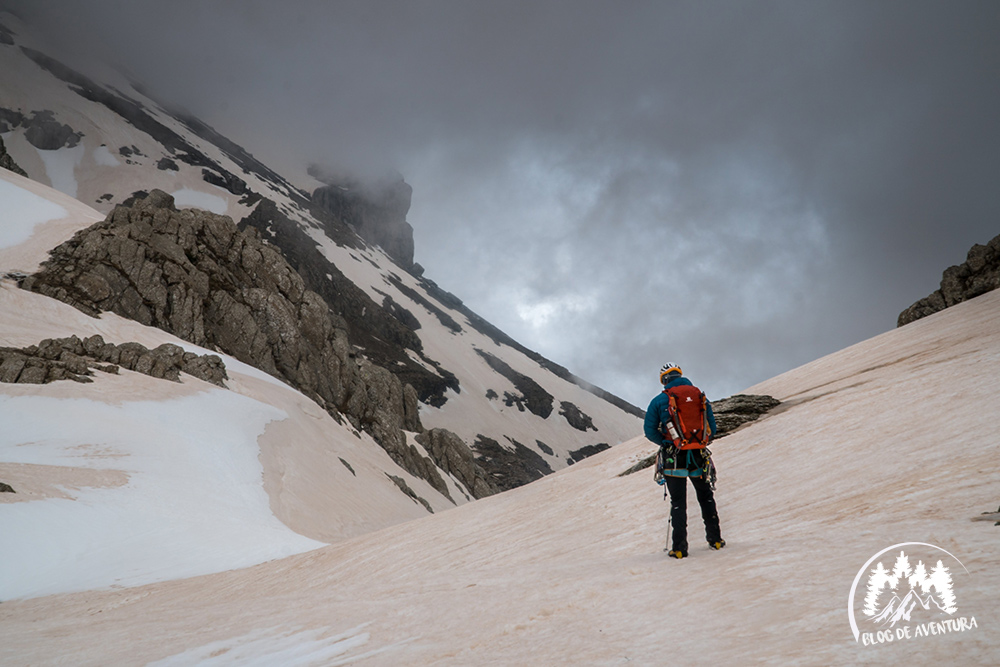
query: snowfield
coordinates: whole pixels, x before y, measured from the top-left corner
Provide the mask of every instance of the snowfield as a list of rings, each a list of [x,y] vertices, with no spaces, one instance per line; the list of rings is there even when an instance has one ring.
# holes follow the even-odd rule
[[[0,495],[0,665],[354,665],[1000,664],[1000,527],[979,518],[1000,506],[1000,460],[995,423],[1000,411],[1000,289],[840,351],[745,390],[780,398],[781,406],[712,446],[719,471],[717,497],[726,549],[716,552],[704,544],[694,493],[689,493],[690,558],[676,562],[664,554],[669,506],[648,470],[620,475],[654,449],[641,435],[641,420],[541,367],[536,360],[483,334],[374,246],[339,247],[313,223],[288,183],[245,171],[224,151],[136,91],[145,113],[302,224],[329,260],[379,304],[387,296],[417,319],[425,356],[459,378],[443,407],[420,406],[423,426],[449,428],[471,444],[480,433],[534,448],[557,473],[502,494],[469,503],[454,477],[445,477],[454,502],[395,464],[371,437],[334,418],[292,387],[225,354],[225,389],[185,375],[176,383],[128,371],[96,372],[92,383],[0,384],[0,480],[16,491]],[[198,354],[216,353],[107,312],[95,319],[61,302],[17,288],[17,277],[36,271],[50,251],[139,189],[174,192],[177,205],[224,211],[238,220],[250,212],[249,200],[205,181],[200,168],[175,158],[175,153],[106,106],[84,98],[11,45],[0,45],[1,107],[50,111],[82,136],[77,146],[42,152],[27,141],[23,129],[4,135],[5,146],[37,183],[0,168],[0,346],[26,347],[47,338],[101,335],[108,343],[175,344]],[[948,554],[956,612],[946,617],[914,608],[910,639],[857,614],[855,636],[851,617],[866,596],[866,570],[877,553],[891,569],[898,544],[927,543]],[[512,380],[492,369],[477,350],[490,353],[555,397],[548,419],[506,404],[501,396],[519,391]],[[559,414],[561,401],[572,402],[599,430],[580,431]],[[570,452],[605,441],[612,448],[569,467]],[[738,363],[741,350],[720,350]],[[401,491],[401,483],[435,512]],[[121,79],[112,89],[133,90]]]
[[[57,398],[40,395],[0,396],[4,425],[0,446],[5,466],[54,466],[107,471],[109,465],[122,474],[115,485],[66,490],[65,497],[6,504],[0,518],[5,541],[18,547],[7,552],[0,568],[0,600],[121,585],[127,586],[226,570],[241,562],[245,566],[319,547],[324,544],[293,533],[272,514],[263,486],[257,439],[268,423],[288,416],[268,405],[213,386],[172,399],[110,403],[89,398]]]
[[[13,548],[0,561],[0,600],[149,583],[242,567],[312,549],[331,542],[427,514],[425,508],[404,495],[384,471],[404,480],[438,511],[454,506],[425,482],[398,468],[370,438],[342,425],[304,396],[263,372],[223,355],[229,373],[228,390],[185,376],[180,384],[125,371],[117,375],[96,372],[93,384],[57,383],[38,386],[0,384],[0,479],[17,492],[0,494],[0,533]],[[0,169],[0,194],[5,200],[4,235],[0,240],[0,275],[33,272],[51,248],[103,216],[99,212],[31,180]],[[0,278],[0,346],[25,347],[47,338],[100,335],[110,342],[138,342],[150,348],[169,342],[201,355],[213,352],[109,313],[94,319],[58,301],[17,289],[13,280]]]
[[[997,664],[1000,660],[1000,549],[993,521],[972,521],[1000,504],[1000,467],[995,432],[1000,292],[993,292],[834,354],[748,389],[784,401],[773,413],[717,442],[718,501],[727,548],[716,553],[703,544],[691,493],[691,558],[675,562],[663,554],[668,506],[647,470],[621,478],[619,474],[653,449],[641,436],[524,487],[455,508],[394,465],[377,446],[337,423],[298,393],[227,358],[228,391],[185,376],[178,384],[122,371],[119,376],[98,374],[93,384],[0,385],[0,478],[19,492],[0,494],[0,526],[6,552],[0,563],[0,665],[83,664],[508,665],[717,663],[724,664]],[[971,629],[866,646],[854,638],[847,609],[851,587],[866,561],[884,548],[907,542],[929,542],[955,555],[965,568],[953,568],[957,615],[977,622]],[[24,347],[44,337],[100,333],[113,342],[179,342],[168,335],[107,314],[97,319],[3,281],[0,285],[0,344]],[[386,479],[390,469],[436,506],[431,517]],[[29,264],[31,239],[6,253]]]

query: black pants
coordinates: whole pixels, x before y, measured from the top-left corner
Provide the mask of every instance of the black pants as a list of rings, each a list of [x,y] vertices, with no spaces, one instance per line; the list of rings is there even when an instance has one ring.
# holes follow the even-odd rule
[[[671,501],[671,521],[673,530],[672,549],[687,552],[688,547],[687,538],[687,510],[686,501],[687,477],[666,477],[666,483]],[[721,540],[720,525],[713,492],[709,483],[703,477],[690,477],[691,482],[694,487],[705,525],[706,539],[710,544]]]

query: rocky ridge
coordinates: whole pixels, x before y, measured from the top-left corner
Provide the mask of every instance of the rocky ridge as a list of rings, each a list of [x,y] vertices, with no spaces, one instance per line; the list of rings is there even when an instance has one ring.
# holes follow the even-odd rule
[[[227,376],[224,362],[216,355],[198,355],[173,344],[165,343],[152,350],[136,342],[118,344],[106,343],[101,335],[96,335],[83,339],[73,336],[67,338],[47,339],[25,348],[0,347],[0,383],[43,384],[60,380],[71,380],[79,382],[92,382],[93,370],[116,374],[123,368],[158,378],[180,382],[181,372],[223,387]]]
[[[947,268],[943,273],[940,288],[927,297],[918,301],[900,313],[897,320],[897,327],[903,326],[911,322],[1000,287],[1000,234],[984,245],[976,244],[968,251],[967,259],[963,264]]]
[[[263,199],[251,214],[238,223],[241,229],[254,228],[266,239],[277,248],[302,278],[306,287],[322,296],[333,312],[342,318],[352,344],[365,349],[365,355],[375,363],[389,370],[403,382],[414,387],[420,401],[439,407],[445,403],[445,390],[461,391],[457,379],[431,359],[422,354],[422,342],[415,332],[420,326],[416,318],[388,295],[384,296],[382,304],[377,303],[351,281],[323,255],[315,241],[278,209],[270,199]],[[338,234],[348,244],[357,238],[348,230],[342,228]],[[405,351],[409,349],[421,357],[423,365],[416,363]],[[437,368],[437,372],[430,371],[427,367]]]
[[[176,210],[172,196],[157,190],[129,206],[118,206],[106,219],[82,231],[52,251],[40,271],[24,279],[21,287],[59,299],[93,316],[107,310],[149,326],[158,327],[192,343],[229,354],[284,381],[310,397],[339,420],[346,418],[353,427],[366,432],[404,469],[426,480],[446,497],[451,497],[435,462],[407,443],[404,431],[421,432],[416,391],[393,374],[368,360],[350,342],[345,320],[332,311],[320,295],[307,289],[303,280],[274,247],[263,241],[255,228],[240,230],[230,218],[192,209]]]

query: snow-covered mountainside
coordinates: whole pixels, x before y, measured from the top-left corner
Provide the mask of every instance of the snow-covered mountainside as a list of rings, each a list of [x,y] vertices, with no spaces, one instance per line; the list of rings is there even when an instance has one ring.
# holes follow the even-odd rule
[[[419,402],[417,421],[389,435],[384,422],[374,438],[410,473],[432,484],[434,492],[415,494],[434,507],[433,494],[455,503],[535,479],[635,435],[642,412],[521,346],[467,309],[459,300],[423,276],[412,255],[412,234],[407,245],[409,190],[401,180],[372,188],[312,171],[323,181],[301,174],[296,186],[199,120],[172,111],[114,72],[82,73],[48,55],[12,15],[0,17],[6,38],[0,46],[0,134],[10,158],[31,178],[106,213],[159,189],[173,198],[170,210],[196,208],[231,217],[244,235],[266,238],[302,280],[301,288],[319,295],[331,310],[331,326],[343,331],[350,356],[391,374],[399,383],[394,395],[411,386]],[[169,277],[156,286],[139,278],[163,270],[155,250],[143,249],[149,267],[130,276],[125,268],[119,277],[134,286],[136,308],[129,310],[127,301],[84,304],[78,293],[70,302],[90,312],[109,311],[164,329],[187,342],[203,345],[265,369],[256,359],[224,344],[224,337],[199,337],[193,329],[170,325],[177,320],[174,301],[163,302],[167,315],[154,323],[138,312],[153,298],[149,290],[169,290]],[[355,428],[365,430],[371,421],[362,413],[384,396],[357,379],[354,392],[323,396],[330,415],[345,415]],[[49,266],[49,272],[84,290],[107,279],[96,266],[117,260],[96,259],[88,276],[73,273],[65,262]],[[477,489],[444,461],[471,449],[486,485]],[[39,268],[36,254],[27,264],[5,263],[0,270],[19,280]],[[296,373],[278,373],[283,380],[315,397],[315,387]],[[70,237],[47,234],[45,252]],[[363,393],[371,394],[366,407],[355,408]],[[197,264],[197,250],[188,249],[189,266]],[[63,298],[58,286],[42,293]],[[95,222],[89,211],[77,220]],[[236,285],[236,289],[256,289],[261,286]]]
[[[115,75],[81,74],[48,57],[12,16],[0,15],[0,137],[8,154],[0,178],[0,664],[316,665],[625,664],[999,664],[1000,658],[998,526],[981,518],[1000,504],[996,439],[999,290],[981,295],[747,389],[781,399],[779,408],[717,441],[718,501],[726,549],[700,547],[698,511],[690,501],[691,558],[675,562],[664,555],[668,508],[648,469],[628,474],[652,453],[635,410],[515,343],[422,275],[406,241],[407,185],[395,179],[371,189],[315,171],[317,181],[287,180],[195,119],[180,117]],[[874,554],[907,542],[948,550],[953,612],[914,610],[912,625],[934,633],[897,638],[859,613],[860,630],[879,639],[868,646],[852,633],[852,593]]]
[[[997,664],[1000,660],[998,527],[977,518],[998,508],[1000,481],[994,422],[999,410],[996,364],[1000,354],[1000,292],[993,291],[789,372],[750,389],[781,398],[781,408],[720,440],[714,447],[719,476],[717,496],[727,548],[717,552],[693,541],[690,558],[675,562],[663,554],[668,508],[648,471],[621,475],[652,449],[640,436],[528,485],[444,512],[249,568],[189,578],[168,552],[156,563],[117,535],[107,556],[124,584],[139,583],[141,565],[164,582],[128,588],[100,588],[106,582],[68,560],[56,536],[39,545],[37,527],[4,540],[19,563],[34,558],[59,563],[67,572],[41,587],[52,596],[0,603],[0,664],[207,664],[357,665],[584,664]],[[170,488],[174,465],[154,471],[145,442],[103,439],[101,420],[114,410],[145,424],[145,403],[165,385],[172,395],[158,423],[182,435],[188,429],[171,418],[192,395],[201,395],[220,418],[238,420],[250,400],[267,400],[291,418],[267,424],[261,442],[265,476],[278,447],[291,480],[328,452],[307,447],[292,453],[288,429],[316,429],[325,415],[279,384],[234,365],[228,399],[218,387],[186,379],[180,384],[129,374],[96,377],[95,384],[55,383],[31,389],[8,385],[5,400],[25,401],[17,412],[77,410],[87,430],[81,441],[50,439],[43,424],[21,432],[17,453],[61,474],[32,492],[53,498],[19,503],[40,508],[23,521],[55,524],[67,505],[104,517],[100,494],[116,493],[152,507],[152,487]],[[907,639],[902,623],[888,633],[858,612],[862,632],[881,638],[872,645],[855,639],[850,623],[852,586],[875,554],[902,543],[930,543],[951,572],[955,612],[914,610]],[[1,293],[30,315],[36,333],[56,332],[68,317],[129,338],[152,331],[109,315],[92,321],[66,306],[6,285]],[[211,500],[219,468],[178,438],[192,481],[183,490]],[[378,478],[381,464],[346,431],[335,445],[360,475]],[[221,558],[239,555],[239,535],[199,536],[180,543]],[[268,416],[265,412],[230,434],[219,455],[234,455]],[[70,522],[57,524],[70,540],[90,538]],[[272,505],[297,515],[300,506],[272,497]],[[37,468],[26,463],[20,471],[27,489]],[[288,535],[275,541],[274,552],[293,546]],[[345,473],[329,485],[338,488],[354,479]],[[698,535],[697,511],[689,507],[689,523]],[[226,489],[240,484],[235,472]]]

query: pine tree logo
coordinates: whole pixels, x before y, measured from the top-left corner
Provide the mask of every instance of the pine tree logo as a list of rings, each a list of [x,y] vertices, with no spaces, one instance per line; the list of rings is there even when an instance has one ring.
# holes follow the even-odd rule
[[[913,569],[904,551],[900,551],[891,571],[886,570],[881,561],[870,571],[863,611],[870,621],[884,627],[894,627],[898,622],[916,620],[912,615],[918,608],[930,612],[938,610],[952,616],[957,610],[951,575],[948,569],[940,559],[928,575],[924,561],[920,561]]]
[[[857,573],[848,599],[848,610],[851,627],[857,641],[867,644],[926,636],[948,632],[961,632],[978,627],[973,616],[959,617],[953,574],[969,572],[958,558],[941,547],[926,543],[908,542],[887,547],[870,558]],[[889,568],[880,559],[885,554],[894,560]],[[860,590],[863,586],[866,590],[862,602]],[[865,626],[864,633],[858,624],[859,618]],[[859,598],[856,615],[855,597]]]

